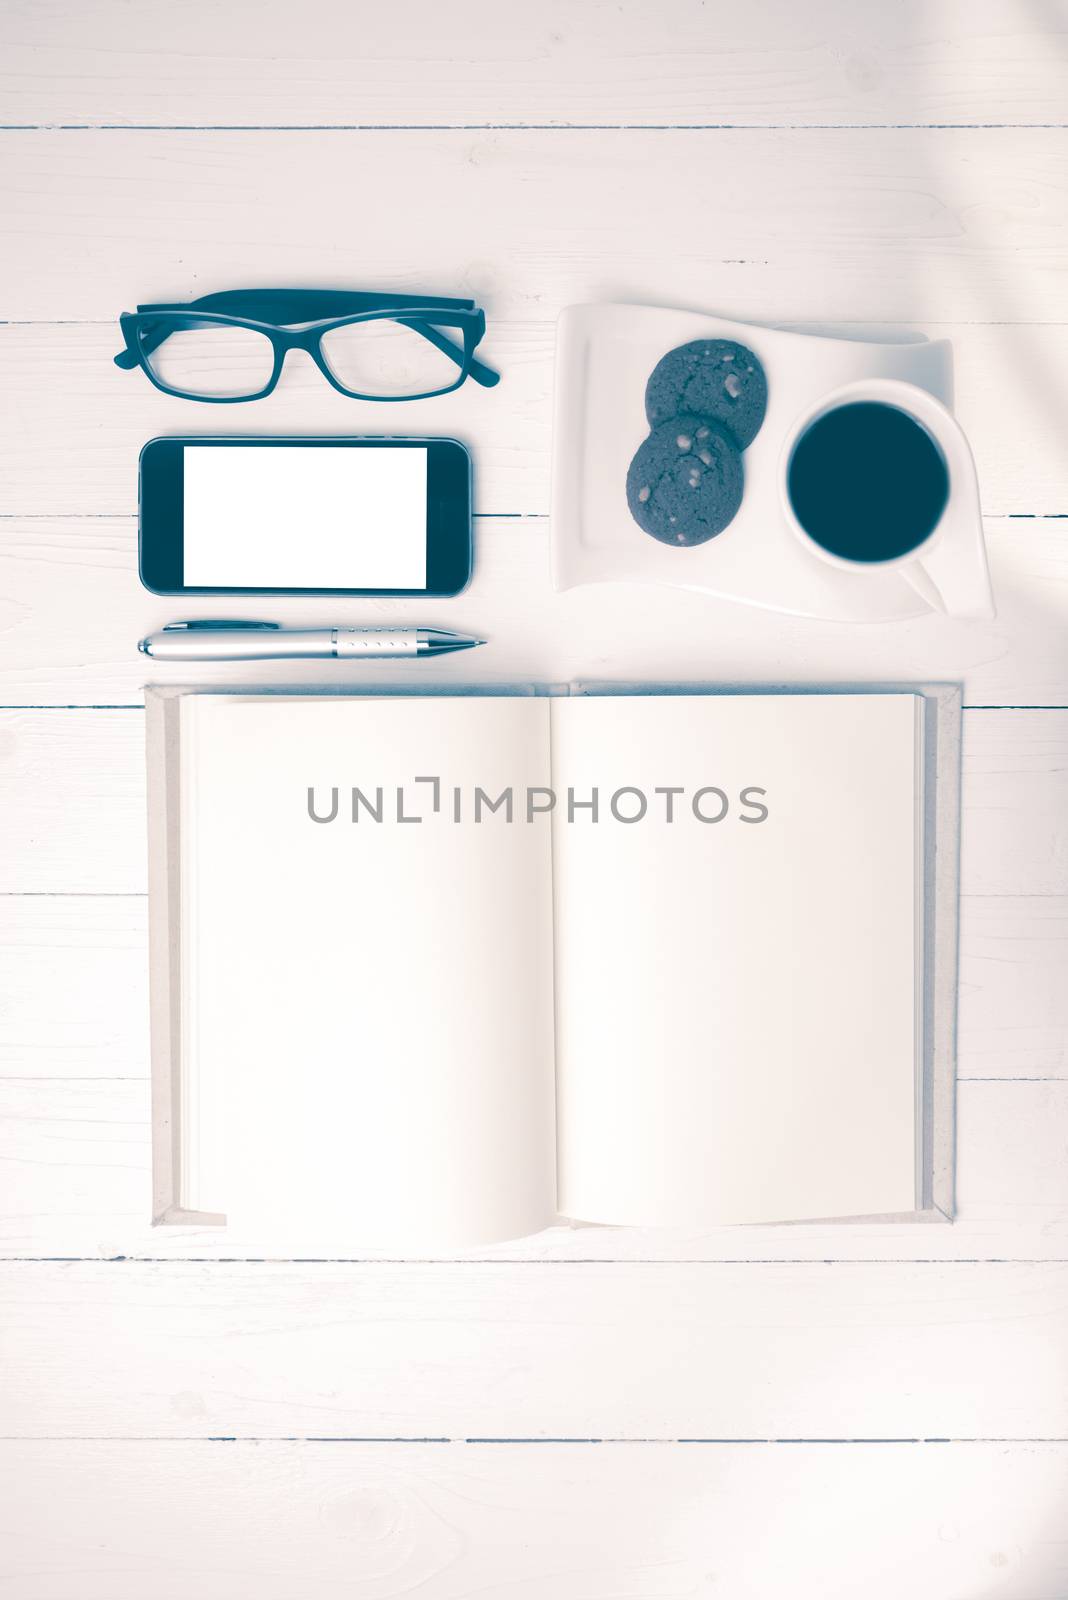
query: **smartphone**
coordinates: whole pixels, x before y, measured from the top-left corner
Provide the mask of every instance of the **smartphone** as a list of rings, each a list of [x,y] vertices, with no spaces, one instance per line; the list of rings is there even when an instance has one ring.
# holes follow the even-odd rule
[[[470,457],[464,445],[453,439],[403,438],[159,438],[149,441],[141,451],[139,478],[139,572],[144,587],[157,594],[209,594],[456,595],[469,583],[472,561]]]

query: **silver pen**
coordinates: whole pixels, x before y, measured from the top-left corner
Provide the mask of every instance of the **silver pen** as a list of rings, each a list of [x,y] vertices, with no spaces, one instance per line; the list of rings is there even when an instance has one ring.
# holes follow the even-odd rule
[[[486,642],[442,630],[422,628],[289,628],[273,622],[211,619],[168,624],[162,630],[139,641],[138,650],[157,661],[232,661],[306,658],[329,659],[427,657],[475,647]]]

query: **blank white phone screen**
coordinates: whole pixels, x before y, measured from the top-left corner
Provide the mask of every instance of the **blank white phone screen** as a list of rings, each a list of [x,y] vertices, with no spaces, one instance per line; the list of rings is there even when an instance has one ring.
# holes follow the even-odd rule
[[[183,584],[190,587],[309,589],[425,589],[427,585],[427,449],[418,447],[332,446],[186,446],[184,450]]]

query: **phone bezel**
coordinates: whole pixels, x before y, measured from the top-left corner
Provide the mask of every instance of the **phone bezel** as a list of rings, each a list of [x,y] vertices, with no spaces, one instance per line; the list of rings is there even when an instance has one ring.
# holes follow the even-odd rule
[[[452,438],[348,436],[227,437],[161,436],[146,442],[139,459],[139,571],[142,584],[152,593],[167,595],[237,595],[452,596],[461,592],[470,580],[472,564],[471,460],[463,443]],[[183,583],[183,451],[188,447],[226,448],[236,446],[249,447],[426,449],[427,453],[427,586],[419,589],[379,588],[258,587],[192,586]]]

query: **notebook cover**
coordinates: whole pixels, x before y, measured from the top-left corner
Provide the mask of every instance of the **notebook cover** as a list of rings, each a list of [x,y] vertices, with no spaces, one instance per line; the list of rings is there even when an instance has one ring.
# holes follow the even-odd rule
[[[447,694],[751,694],[910,693],[922,695],[925,703],[924,1028],[925,1047],[920,1101],[922,1106],[922,1203],[914,1212],[863,1218],[807,1219],[811,1221],[951,1221],[954,1214],[955,1087],[957,991],[961,734],[961,689],[958,685],[920,684],[761,686],[655,685],[581,681],[571,685],[497,687],[435,686],[429,691]],[[196,1225],[218,1224],[218,1215],[185,1210],[179,1205],[181,1014],[181,940],[174,936],[179,918],[180,701],[185,694],[352,694],[352,687],[322,690],[298,688],[145,686],[148,793],[148,849],[152,1107],[153,1223]],[[410,687],[367,686],[360,693],[412,694]]]

